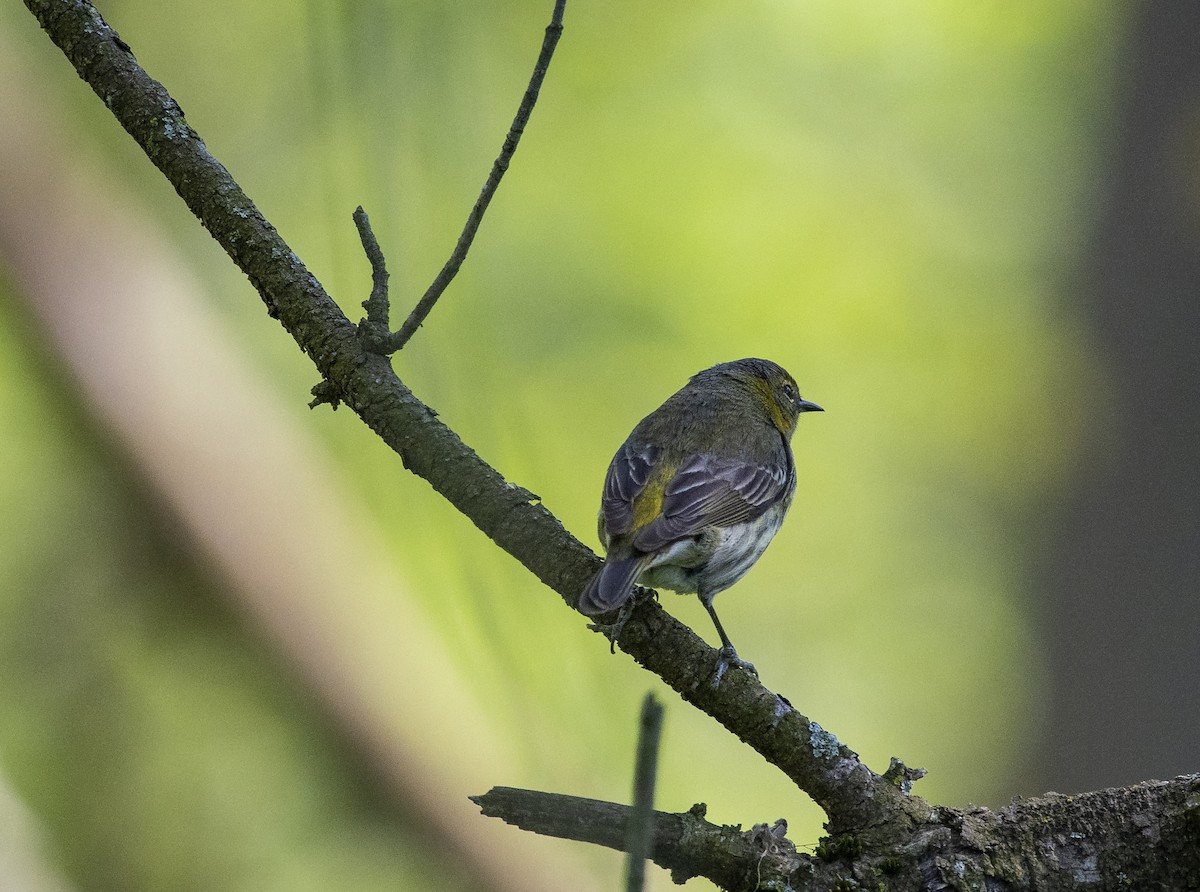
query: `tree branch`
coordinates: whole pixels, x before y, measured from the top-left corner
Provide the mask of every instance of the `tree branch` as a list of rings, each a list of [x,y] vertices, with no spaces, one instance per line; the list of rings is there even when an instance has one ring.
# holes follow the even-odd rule
[[[484,215],[514,155],[537,99],[563,28],[563,18],[566,0],[555,0],[551,21],[545,31],[545,37],[529,83],[499,154],[471,211],[454,249],[443,267],[398,331],[388,339],[385,352],[395,352],[403,347],[423,322],[455,276],[464,261]]]
[[[372,291],[367,300],[363,302],[363,307],[367,312],[367,321],[372,324],[386,326],[388,322],[388,283],[389,277],[384,256],[371,227],[369,218],[361,205],[354,212],[353,217],[365,253],[372,270]]]
[[[903,844],[871,850],[854,837],[824,840],[811,856],[800,854],[785,836],[786,824],[758,824],[750,831],[707,823],[702,804],[682,814],[656,812],[651,860],[670,871],[676,882],[703,875],[725,889],[792,889],[987,890],[991,892],[1033,892],[1037,890],[1088,890],[1092,892],[1126,892],[1131,889],[1195,889],[1200,874],[1200,774],[1071,796],[1056,794],[1018,801],[1003,809],[939,810]],[[569,796],[499,787],[472,799],[486,815],[539,834],[621,849],[631,810],[626,806]]]
[[[116,34],[86,0],[27,0],[26,4],[83,78],[87,81],[260,294],[271,317],[278,319],[327,380],[333,383],[349,405],[400,456],[406,467],[428,482],[509,553],[522,555],[522,562],[556,591],[567,595],[581,587],[578,581],[599,565],[594,553],[568,535],[557,519],[537,503],[537,497],[508,481],[487,465],[398,380],[387,359],[362,350],[353,325],[187,123],[179,106],[138,64]]]
[[[754,881],[764,883],[756,888],[781,888],[805,857],[796,855],[795,847],[785,837],[773,835],[763,823],[744,833],[740,827],[715,825],[705,820],[705,806],[701,803],[684,813],[653,812],[653,830],[649,858],[660,867],[670,870],[676,884],[702,875],[723,888],[739,888],[748,878],[748,865],[753,865]],[[625,852],[632,810],[630,806],[583,798],[497,786],[484,795],[470,797],[487,817],[499,817],[507,823],[538,834],[590,843]],[[782,882],[777,886],[765,885],[773,880]]]

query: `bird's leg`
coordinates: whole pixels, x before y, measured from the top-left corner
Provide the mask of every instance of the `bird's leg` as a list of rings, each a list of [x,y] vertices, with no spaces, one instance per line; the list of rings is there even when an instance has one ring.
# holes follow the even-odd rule
[[[717,666],[713,676],[712,685],[714,689],[718,688],[725,674],[731,666],[736,666],[757,677],[757,671],[751,663],[740,659],[728,636],[722,626],[712,605],[713,595],[700,594],[700,599],[711,618],[720,637],[722,644],[719,654]]]

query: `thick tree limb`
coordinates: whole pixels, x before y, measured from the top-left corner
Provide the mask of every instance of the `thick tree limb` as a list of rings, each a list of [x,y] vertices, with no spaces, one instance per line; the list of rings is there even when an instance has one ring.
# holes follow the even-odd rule
[[[1156,889],[1184,890],[1200,888],[1200,774],[1073,796],[1055,794],[1017,802],[1003,809],[935,810],[930,821],[900,845],[883,849],[864,848],[854,836],[824,841],[811,856],[798,852],[777,826],[757,825],[750,831],[707,823],[702,804],[683,814],[656,812],[652,861],[671,871],[676,882],[703,875],[725,889],[890,890],[986,890],[990,892],[1033,892],[1037,890],[1094,890],[1098,892]],[[484,814],[536,833],[621,849],[631,808],[612,803],[510,788],[497,788],[473,798]]]

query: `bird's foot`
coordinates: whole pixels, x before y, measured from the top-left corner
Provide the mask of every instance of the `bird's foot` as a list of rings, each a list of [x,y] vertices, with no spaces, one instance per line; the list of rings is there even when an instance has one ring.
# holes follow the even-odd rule
[[[722,680],[728,669],[732,666],[742,669],[757,678],[758,674],[753,664],[740,659],[731,644],[723,647],[719,651],[718,661],[713,677],[711,686],[714,690],[719,687]]]
[[[587,628],[605,635],[610,640],[610,653],[615,653],[616,644],[625,625],[631,616],[636,605],[635,599],[629,599],[619,609],[617,617],[612,624],[598,623],[590,623]]]

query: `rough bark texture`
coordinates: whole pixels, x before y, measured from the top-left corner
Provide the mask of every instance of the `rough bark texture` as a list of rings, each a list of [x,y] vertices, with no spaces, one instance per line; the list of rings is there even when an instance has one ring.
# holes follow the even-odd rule
[[[703,804],[681,814],[657,812],[652,859],[680,882],[700,875],[729,890],[785,889],[828,890],[987,890],[991,892],[1032,892],[1036,890],[1093,890],[1097,892],[1162,889],[1185,890],[1200,888],[1200,774],[1073,796],[1055,794],[1020,801],[998,811],[933,809],[929,820],[889,847],[870,847],[854,834],[823,840],[813,855],[800,853],[783,834],[787,827],[759,824],[748,830],[705,822]],[[622,849],[629,808],[612,803],[500,787],[473,799],[485,813],[532,832]]]

